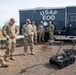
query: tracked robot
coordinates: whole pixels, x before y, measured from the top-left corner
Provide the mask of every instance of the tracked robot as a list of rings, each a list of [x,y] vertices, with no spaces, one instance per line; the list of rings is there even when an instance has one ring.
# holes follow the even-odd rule
[[[56,65],[60,68],[63,68],[72,64],[75,62],[75,58],[73,54],[70,52],[66,52],[59,54],[59,52],[63,44],[63,42],[61,42],[61,44],[56,54],[57,55],[55,55],[51,57],[50,57],[49,61],[51,65],[52,64]]]

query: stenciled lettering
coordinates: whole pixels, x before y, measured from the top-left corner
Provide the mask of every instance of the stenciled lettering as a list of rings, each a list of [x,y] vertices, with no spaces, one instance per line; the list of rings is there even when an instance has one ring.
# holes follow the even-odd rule
[[[42,20],[55,20],[55,16],[58,12],[59,11],[51,10],[44,10],[40,11],[40,13],[41,17],[42,15]]]

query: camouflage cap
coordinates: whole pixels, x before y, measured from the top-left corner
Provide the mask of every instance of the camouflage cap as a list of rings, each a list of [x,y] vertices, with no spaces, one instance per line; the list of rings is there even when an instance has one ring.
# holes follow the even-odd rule
[[[25,21],[31,23],[30,19],[28,19]]]
[[[43,24],[43,21],[39,22]]]
[[[32,23],[35,24],[34,20]]]
[[[17,21],[13,18],[12,18],[9,20],[15,22]]]
[[[53,24],[51,23],[53,22],[49,21],[50,24]]]

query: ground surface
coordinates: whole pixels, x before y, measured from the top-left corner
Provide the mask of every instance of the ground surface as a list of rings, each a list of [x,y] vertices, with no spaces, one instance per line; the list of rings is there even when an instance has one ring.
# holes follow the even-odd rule
[[[34,48],[36,54],[33,56],[34,55],[30,55],[30,51],[28,49],[28,55],[26,56],[22,55],[24,54],[23,47],[17,47],[15,52],[14,55],[14,57],[17,59],[14,61],[9,60],[11,61],[9,62],[7,62],[10,66],[7,68],[0,67],[0,75],[76,75],[76,62],[73,64],[63,69],[59,69],[55,66],[49,64],[49,58],[55,54],[56,53],[59,46],[60,45],[46,45],[48,46],[44,45],[35,45]],[[72,47],[72,45],[64,45],[61,50],[60,52],[63,52],[63,49],[71,49]],[[3,50],[1,51],[4,56],[4,54],[5,50]]]

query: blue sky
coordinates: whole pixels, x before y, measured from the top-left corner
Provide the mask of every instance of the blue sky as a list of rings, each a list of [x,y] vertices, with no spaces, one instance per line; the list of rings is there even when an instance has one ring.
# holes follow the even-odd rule
[[[18,26],[19,24],[19,9],[27,9],[39,7],[61,7],[72,6],[76,6],[76,0],[0,0],[0,27],[2,27],[11,17],[15,18],[17,22],[16,23]]]

